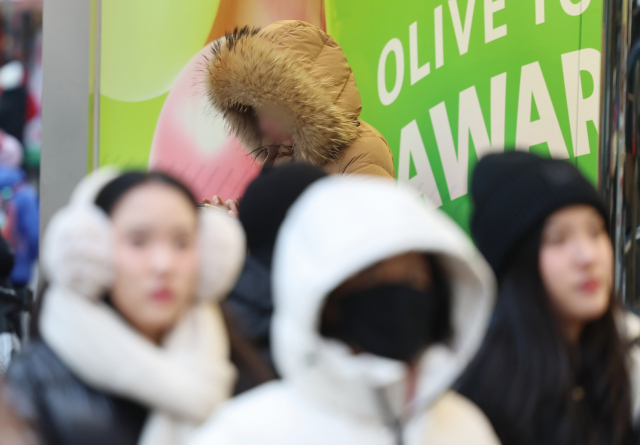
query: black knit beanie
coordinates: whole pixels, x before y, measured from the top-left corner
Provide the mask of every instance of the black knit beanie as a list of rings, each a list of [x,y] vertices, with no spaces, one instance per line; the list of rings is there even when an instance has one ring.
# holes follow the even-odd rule
[[[247,245],[250,252],[268,266],[270,266],[272,253],[278,231],[285,217],[288,210],[295,201],[310,184],[327,175],[324,171],[317,167],[310,164],[294,162],[275,167],[265,166],[258,177],[249,185],[239,205],[239,219],[244,228],[247,238]]]
[[[599,211],[607,223],[606,208],[594,187],[579,171],[575,166],[566,161],[543,158],[523,151],[510,151],[504,153],[487,155],[479,161],[474,172],[471,187],[471,195],[474,207],[471,220],[471,233],[475,240],[479,249],[499,277],[508,258],[525,237],[555,211],[568,205],[577,204],[591,205]]]

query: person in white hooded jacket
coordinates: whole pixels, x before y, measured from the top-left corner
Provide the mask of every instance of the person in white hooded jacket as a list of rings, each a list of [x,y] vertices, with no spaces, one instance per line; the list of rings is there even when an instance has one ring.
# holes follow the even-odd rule
[[[427,210],[412,191],[400,189],[390,180],[360,177],[324,178],[311,185],[291,208],[277,236],[273,268],[274,316],[272,322],[272,353],[283,380],[265,384],[230,401],[198,431],[188,445],[353,444],[383,445],[400,444],[499,444],[487,419],[472,403],[448,390],[475,354],[484,335],[494,303],[494,279],[490,269],[464,232],[442,212]],[[396,202],[393,210],[379,203]]]
[[[167,175],[155,172],[119,174],[112,170],[102,170],[87,179],[76,189],[69,205],[55,215],[45,234],[42,262],[49,285],[40,302],[40,311],[35,318],[39,336],[10,366],[3,398],[27,426],[36,433],[43,445],[104,444],[133,445],[175,445],[183,443],[192,431],[231,395],[234,373],[229,360],[228,342],[217,301],[227,294],[240,272],[244,256],[244,236],[238,222],[218,210],[200,211],[187,188]]]

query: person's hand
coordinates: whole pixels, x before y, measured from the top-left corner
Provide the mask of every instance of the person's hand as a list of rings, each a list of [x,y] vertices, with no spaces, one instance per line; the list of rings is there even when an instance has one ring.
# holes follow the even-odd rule
[[[219,196],[215,195],[211,200],[207,199],[204,200],[204,203],[220,208],[227,211],[230,215],[237,218],[239,214],[238,208],[241,197],[237,196],[235,200],[229,199],[224,203]]]

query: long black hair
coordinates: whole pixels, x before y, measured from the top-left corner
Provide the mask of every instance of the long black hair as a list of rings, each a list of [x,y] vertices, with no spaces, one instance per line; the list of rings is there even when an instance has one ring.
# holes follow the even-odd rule
[[[161,172],[153,171],[149,172],[129,171],[118,176],[104,186],[98,194],[94,202],[97,207],[104,211],[110,217],[116,205],[124,196],[128,192],[139,186],[151,183],[163,184],[172,187],[179,192],[193,205],[194,211],[198,211],[195,198],[191,191],[182,183],[171,176]],[[33,307],[29,330],[30,337],[36,339],[40,338],[39,326],[42,303],[45,294],[48,287],[48,282],[44,281],[39,287]]]
[[[540,275],[538,261],[541,241],[542,225],[534,232],[509,259],[508,264],[499,277],[499,288],[496,306],[488,333],[479,352],[457,384],[458,391],[479,406],[488,417],[503,445],[565,445],[569,444],[592,445],[621,445],[630,443],[632,434],[630,383],[627,367],[628,345],[622,339],[616,326],[615,315],[618,311],[618,300],[612,295],[608,310],[601,318],[586,325],[577,344],[571,345],[563,336]]]

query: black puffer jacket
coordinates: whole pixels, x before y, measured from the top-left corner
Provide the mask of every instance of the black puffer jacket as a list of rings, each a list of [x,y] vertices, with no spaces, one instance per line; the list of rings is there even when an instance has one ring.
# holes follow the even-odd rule
[[[270,329],[273,307],[271,291],[270,269],[253,256],[248,256],[238,281],[228,297],[224,300],[223,305],[230,310],[238,321],[238,327],[242,335],[252,341],[267,361],[271,362],[270,351]]]
[[[27,89],[21,86],[13,89],[3,91],[0,95],[0,128],[17,139],[22,143],[23,141],[23,135],[26,117],[27,97]]]
[[[3,397],[22,420],[35,430],[43,445],[136,445],[148,413],[147,409],[133,402],[108,395],[90,388],[76,377],[45,343],[38,341],[32,344],[12,362],[5,384]]]
[[[231,347],[231,359],[238,371],[238,377],[235,388],[234,394],[239,394],[277,377],[273,364],[270,351],[270,329],[273,306],[271,295],[270,269],[262,261],[251,255],[246,258],[242,272],[234,288],[222,304],[223,313],[228,327]]]

